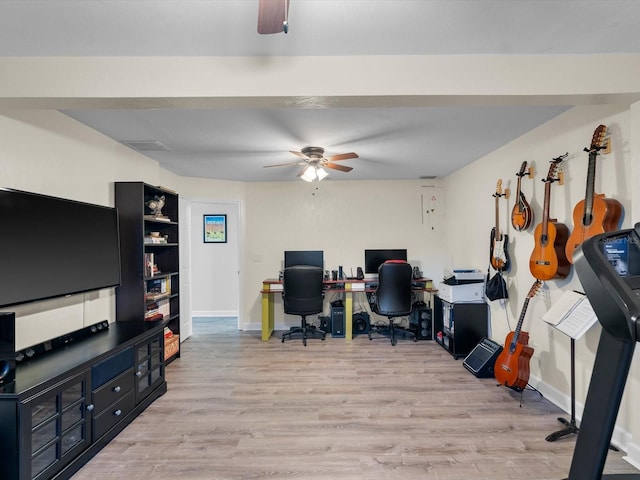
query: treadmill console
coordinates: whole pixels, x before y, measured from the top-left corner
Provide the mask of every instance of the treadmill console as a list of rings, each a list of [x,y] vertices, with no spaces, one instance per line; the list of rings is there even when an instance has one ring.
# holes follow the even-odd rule
[[[639,341],[640,337],[640,326],[637,321],[640,317],[640,222],[634,228],[601,234],[588,239],[581,245],[575,263],[577,273],[602,326],[612,335],[623,340]],[[626,322],[621,322],[620,318],[625,318]]]

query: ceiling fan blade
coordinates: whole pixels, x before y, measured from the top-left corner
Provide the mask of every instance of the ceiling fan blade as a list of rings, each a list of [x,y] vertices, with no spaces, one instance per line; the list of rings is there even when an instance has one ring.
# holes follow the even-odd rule
[[[345,172],[349,172],[354,169],[351,167],[341,165],[328,162],[325,162],[321,164],[321,166]]]
[[[263,168],[280,167],[289,166],[293,166],[302,164],[305,162],[292,162],[290,163],[281,164],[277,164],[267,165],[263,166]]]
[[[306,160],[310,158],[309,157],[303,153],[298,151],[291,151],[289,152],[301,158]]]
[[[360,158],[357,154],[353,152],[348,152],[350,153],[338,154],[339,155],[325,156],[326,160],[331,161],[338,161],[356,158]]]
[[[257,30],[259,34],[271,34],[283,32],[289,6],[289,0],[259,0],[258,21],[258,25]]]

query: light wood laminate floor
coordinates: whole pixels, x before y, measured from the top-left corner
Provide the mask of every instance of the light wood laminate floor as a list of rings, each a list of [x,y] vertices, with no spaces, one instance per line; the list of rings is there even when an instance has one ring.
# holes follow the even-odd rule
[[[167,368],[168,392],[154,403],[74,476],[72,480],[143,479],[163,480],[220,479],[426,479],[441,480],[512,479],[559,480],[567,477],[576,437],[568,437],[555,442],[544,441],[546,436],[562,427],[556,418],[568,416],[534,391],[525,391],[520,407],[520,395],[496,384],[494,379],[477,379],[433,341],[400,340],[395,348],[385,339],[370,341],[362,335],[348,345],[343,339],[309,340],[306,349],[298,339],[282,343],[277,335],[268,342],[260,342],[259,332],[236,332],[235,324],[195,321],[194,336],[182,344],[182,357]],[[610,451],[605,472],[612,473],[637,472],[617,452]]]

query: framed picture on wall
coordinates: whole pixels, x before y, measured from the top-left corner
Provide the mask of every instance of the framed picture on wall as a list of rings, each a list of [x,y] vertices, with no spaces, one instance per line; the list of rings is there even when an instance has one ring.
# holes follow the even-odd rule
[[[217,215],[204,215],[203,222],[203,233],[204,231],[203,239],[204,243],[227,243],[227,214],[219,214]]]

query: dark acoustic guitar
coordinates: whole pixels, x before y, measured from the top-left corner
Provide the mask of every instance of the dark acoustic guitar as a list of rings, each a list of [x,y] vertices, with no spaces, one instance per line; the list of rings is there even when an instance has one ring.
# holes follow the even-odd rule
[[[516,196],[514,206],[512,210],[511,219],[512,226],[518,231],[526,230],[531,226],[534,217],[532,209],[527,201],[525,196],[521,189],[521,180],[523,176],[527,175],[532,179],[532,170],[530,166],[527,170],[527,163],[525,160],[521,166],[520,171],[516,175],[518,178]]]
[[[604,194],[594,194],[596,162],[599,151],[607,147],[604,140],[607,130],[606,126],[600,124],[594,132],[590,147],[583,149],[589,153],[589,159],[585,198],[576,204],[573,211],[574,228],[567,242],[566,249],[566,255],[569,261],[573,264],[573,255],[576,248],[585,240],[597,234],[613,231],[618,229],[623,209],[619,201],[605,197]]]
[[[562,176],[557,174],[558,165],[569,155],[565,154],[552,160],[547,176],[543,181],[545,185],[543,216],[542,222],[536,226],[534,233],[535,245],[529,261],[530,271],[535,278],[543,281],[555,278],[562,279],[568,275],[571,265],[566,256],[565,249],[569,234],[567,226],[550,218],[549,213],[551,189],[551,184],[559,180],[562,185]]]
[[[496,192],[492,195],[495,199],[495,225],[492,229],[491,233],[490,248],[490,262],[492,267],[498,271],[507,271],[510,267],[510,260],[508,252],[508,235],[501,233],[500,229],[499,214],[499,199],[507,194],[502,192],[502,181],[500,178],[497,183]]]
[[[523,306],[515,331],[510,331],[506,338],[504,349],[498,356],[494,365],[494,375],[499,384],[520,391],[524,389],[528,383],[530,372],[529,362],[535,350],[528,345],[529,336],[528,332],[522,331],[522,325],[530,299],[534,297],[542,284],[540,280],[536,280],[528,293]]]

